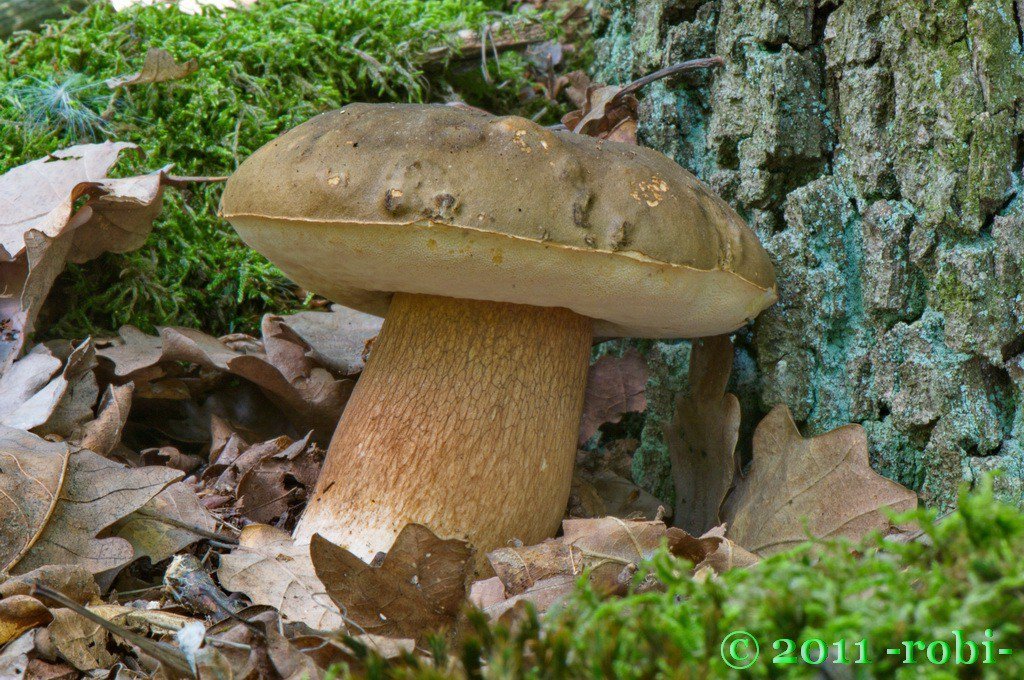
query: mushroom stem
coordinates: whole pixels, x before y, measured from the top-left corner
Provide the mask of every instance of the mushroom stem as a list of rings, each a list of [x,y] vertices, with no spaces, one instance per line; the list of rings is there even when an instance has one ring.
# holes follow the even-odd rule
[[[304,542],[317,532],[367,561],[390,548],[401,527],[410,522],[422,523],[441,537],[466,539],[482,554],[517,538],[530,545],[554,534],[563,516],[571,483],[592,335],[592,320],[565,309],[396,293],[369,359],[335,433],[313,497],[296,529],[296,538]]]

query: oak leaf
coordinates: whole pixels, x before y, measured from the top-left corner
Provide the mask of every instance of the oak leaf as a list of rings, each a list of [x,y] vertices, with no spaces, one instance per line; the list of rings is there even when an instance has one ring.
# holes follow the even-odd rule
[[[280,317],[281,321],[306,342],[310,348],[307,354],[309,358],[339,375],[355,375],[362,371],[369,342],[379,334],[383,319],[339,305],[332,305],[330,312],[304,311]]]
[[[870,466],[866,433],[860,425],[847,425],[822,435],[806,439],[802,437],[787,407],[779,404],[756,427],[753,440],[753,463],[747,475],[739,481],[725,508],[729,538],[753,553],[763,556],[782,551],[811,537],[820,538],[859,538],[873,531],[890,529],[891,523],[885,511],[905,512],[918,507],[915,493],[875,472]]]
[[[581,445],[593,436],[604,423],[618,423],[624,413],[643,411],[646,407],[645,389],[648,376],[647,366],[642,356],[635,348],[630,348],[622,357],[607,355],[601,357],[589,368],[580,430],[579,441]]]
[[[326,594],[324,586],[318,578],[310,558],[310,546],[295,543],[288,532],[266,525],[253,524],[244,528],[239,538],[239,545],[229,554],[222,556],[218,574],[221,585],[229,591],[245,593],[254,604],[264,604],[277,608],[285,618],[298,621],[319,630],[334,630],[342,626],[343,620],[339,609]]]
[[[216,527],[216,522],[212,514],[203,506],[194,490],[181,481],[168,486],[139,509],[119,520],[106,534],[127,540],[135,550],[135,558],[147,557],[153,565],[170,557],[182,549],[202,539],[202,535],[183,527],[192,526],[212,533]]]
[[[423,525],[407,524],[402,530],[379,566],[371,566],[340,546],[334,545],[318,534],[312,538],[310,552],[316,573],[331,597],[352,621],[368,633],[392,637],[422,639],[427,634],[453,625],[466,598],[473,551],[467,542],[455,539],[440,539]]]
[[[740,426],[740,404],[736,396],[725,391],[731,372],[733,360],[733,347],[728,335],[693,340],[690,358],[689,393],[677,397],[673,419],[666,432],[666,436],[676,497],[674,523],[690,534],[698,536],[720,524],[720,511],[738,470],[738,462],[735,452]]]
[[[179,472],[157,467],[129,468],[86,449],[75,448],[64,442],[50,442],[24,431],[0,426],[0,498],[5,499],[0,505],[0,573],[20,574],[45,565],[62,564],[81,565],[94,574],[123,566],[135,557],[128,541],[116,537],[96,538],[100,532],[121,518],[144,505],[164,488],[181,476]]]

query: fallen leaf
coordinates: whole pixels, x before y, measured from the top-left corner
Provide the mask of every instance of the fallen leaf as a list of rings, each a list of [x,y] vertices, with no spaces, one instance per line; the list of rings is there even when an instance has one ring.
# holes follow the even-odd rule
[[[668,541],[670,550],[675,556],[685,558],[694,564],[694,573],[708,568],[719,574],[734,568],[745,568],[757,563],[761,559],[725,537],[725,524],[713,528],[699,537],[694,537],[684,530],[673,527],[668,530]]]
[[[112,179],[105,177],[124,151],[137,149],[136,145],[116,142],[77,145],[12,169],[0,177],[0,204],[10,207],[0,217],[0,317],[5,322],[0,339],[0,374],[4,373],[21,351],[50,288],[68,261],[83,262],[107,251],[126,252],[142,245],[152,226],[152,219],[158,211],[166,176],[163,171],[139,177]]]
[[[298,427],[305,431],[314,430],[319,440],[326,441],[333,432],[354,382],[338,378],[309,359],[310,347],[278,318],[267,314],[262,322],[264,353],[244,354],[232,349],[219,340],[196,330],[184,328],[161,328],[159,339],[147,336],[131,326],[120,330],[120,340],[100,349],[99,356],[113,363],[115,376],[123,380],[133,379],[138,373],[163,363],[186,362],[208,370],[229,373],[252,383]]]
[[[918,507],[915,493],[875,472],[870,466],[866,435],[861,425],[848,425],[816,437],[803,439],[787,407],[779,404],[756,427],[753,440],[753,462],[747,476],[740,480],[725,507],[729,538],[753,553],[763,556],[779,552],[805,540],[809,536],[817,538],[859,538],[875,530],[886,530],[892,525],[885,511],[905,512]]]
[[[567,575],[577,578],[588,569],[590,582],[599,590],[614,592],[621,587],[620,574],[644,560],[650,558],[666,536],[667,528],[663,521],[623,520],[613,516],[596,519],[568,519],[563,522],[563,536],[534,546],[501,548],[487,554],[488,559],[496,574],[501,580],[508,596],[515,596],[528,590],[540,581],[559,575]]]
[[[575,591],[577,582],[579,577],[569,573],[552,576],[538,580],[524,591],[501,601],[487,603],[485,606],[477,605],[483,611],[493,620],[497,621],[509,615],[524,603],[529,602],[537,613],[544,613],[565,599]]]
[[[238,478],[236,491],[237,505],[242,515],[251,521],[268,524],[276,523],[294,507],[302,507],[315,485],[326,454],[315,445],[309,443],[307,438],[277,453],[264,456]]]
[[[277,608],[285,618],[304,623],[318,630],[334,630],[342,626],[343,622],[339,609],[326,594],[325,588],[316,575],[310,556],[309,545],[296,545],[289,533],[271,526],[254,524],[244,528],[239,538],[239,544],[230,554],[222,555],[218,574],[221,585],[229,591],[245,593],[254,604],[263,604]]]
[[[317,680],[325,674],[310,657],[300,651],[282,632],[284,628],[278,612],[268,607],[253,606],[238,612],[235,616],[211,627],[207,632],[207,637],[228,643],[218,645],[218,651],[228,659],[236,678],[279,678],[283,680]]]
[[[579,439],[581,445],[590,439],[604,423],[618,423],[624,413],[643,411],[646,407],[645,389],[648,376],[647,364],[636,348],[630,348],[621,358],[608,355],[602,356],[589,368]]]
[[[29,631],[0,649],[0,678],[7,680],[23,680],[29,664],[29,654],[35,649],[35,641],[33,632]]]
[[[159,83],[184,78],[196,72],[200,66],[194,57],[183,63],[178,63],[170,53],[161,48],[150,48],[146,53],[141,70],[133,74],[109,79],[105,82],[110,89],[116,89],[117,87]]]
[[[602,453],[580,450],[577,454],[566,517],[573,519],[582,519],[612,516],[627,519],[661,519],[664,514],[664,503],[634,483],[630,476],[631,461],[625,452],[613,451],[609,448]]]
[[[49,625],[50,640],[61,656],[81,672],[111,667],[117,661],[117,655],[111,652],[109,642],[113,636],[106,628],[68,609],[53,610],[53,622]],[[97,604],[86,607],[89,611],[107,621],[137,634],[156,637],[178,631],[194,619],[170,612],[148,609],[140,609],[114,604]]]
[[[17,594],[0,598],[0,646],[4,645],[32,629],[48,624],[52,618],[50,611],[36,598],[26,595]]]
[[[369,565],[345,549],[331,543],[318,534],[312,538],[310,553],[316,573],[330,596],[349,619],[367,633],[403,638],[423,639],[427,634],[451,627],[455,622],[466,598],[473,551],[467,542],[455,539],[440,539],[424,526],[417,524],[406,524],[379,566]]]
[[[131,469],[84,449],[75,449],[63,442],[48,442],[30,433],[0,426],[0,495],[9,501],[0,505],[0,573],[20,574],[44,565],[61,564],[81,565],[94,574],[119,567],[133,560],[133,549],[127,541],[114,537],[100,539],[96,537],[100,531],[143,505],[181,475],[177,471],[154,467]]]
[[[202,505],[193,489],[180,481],[168,486],[137,510],[121,519],[105,533],[127,540],[133,546],[135,559],[146,557],[154,564],[170,557],[184,548],[202,539],[202,535],[186,529],[182,525],[193,526],[211,533],[216,529],[216,521],[209,511]],[[177,522],[171,523],[160,518]]]
[[[368,343],[379,334],[383,319],[339,305],[332,305],[330,312],[304,311],[281,317],[281,321],[295,332],[310,348],[308,355],[310,359],[339,375],[355,375],[362,371]]]
[[[14,595],[30,595],[33,585],[39,584],[58,591],[80,604],[88,604],[98,600],[100,596],[100,590],[91,573],[83,567],[75,565],[46,565],[20,575],[9,578],[0,585],[0,596],[5,598]],[[35,596],[49,607],[59,607],[59,604],[47,600],[41,596]]]
[[[81,446],[103,455],[111,453],[120,442],[122,432],[127,422],[130,413],[134,383],[129,383],[124,385],[109,385],[106,390],[98,408],[98,413],[95,419],[85,424],[75,438]]]
[[[0,425],[26,430],[32,430],[42,435],[56,434],[62,437],[69,437],[85,422],[93,418],[92,407],[98,396],[98,387],[93,370],[96,366],[95,353],[91,341],[87,340],[73,350],[64,342],[49,343],[44,348],[37,347],[28,355],[14,364],[19,368],[10,370],[19,384],[14,387],[15,398],[5,404],[5,412],[0,412]],[[63,364],[63,369],[35,392],[29,393],[28,381],[23,379],[28,371],[20,369],[20,364],[27,362],[30,367],[38,367],[40,379],[51,367],[50,359],[60,359]]]
[[[676,497],[674,523],[692,535],[698,536],[720,524],[720,511],[738,470],[739,462],[735,453],[740,424],[740,405],[736,396],[725,392],[732,369],[733,347],[729,336],[723,336],[693,340],[690,360],[689,393],[677,396],[673,419],[665,431]]]

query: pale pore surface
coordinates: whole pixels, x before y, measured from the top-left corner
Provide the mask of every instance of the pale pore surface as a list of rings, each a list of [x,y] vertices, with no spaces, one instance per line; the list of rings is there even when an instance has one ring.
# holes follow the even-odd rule
[[[295,282],[330,299],[362,311],[384,316],[392,292],[418,293],[569,309],[595,320],[594,333],[602,338],[623,336],[661,338],[702,337],[728,333],[742,326],[775,298],[774,289],[765,290],[728,271],[698,269],[650,260],[637,253],[592,251],[427,221],[410,224],[321,223],[234,215],[231,222],[248,245],[261,252],[273,254],[273,261]]]
[[[478,565],[486,552],[518,539],[529,545],[555,534],[564,513],[570,489],[591,341],[590,320],[565,310],[414,295],[396,295],[365,369],[347,405],[333,439],[315,493],[296,529],[296,541],[307,542],[317,532],[369,562],[378,551],[387,551],[405,523],[423,523],[442,538],[467,539],[477,550]]]

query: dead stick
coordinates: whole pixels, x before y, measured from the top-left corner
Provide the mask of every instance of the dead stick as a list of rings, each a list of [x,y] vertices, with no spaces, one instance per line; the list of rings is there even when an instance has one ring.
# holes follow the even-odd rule
[[[637,79],[622,87],[609,101],[609,107],[615,102],[625,96],[634,92],[650,83],[685,71],[718,66],[724,64],[724,59],[718,55],[713,57],[694,59],[669,66]]]
[[[186,530],[198,536],[236,546],[239,542],[237,538],[204,529],[195,525],[190,524],[169,516],[140,510],[135,513],[146,518],[152,519],[172,526]]]

